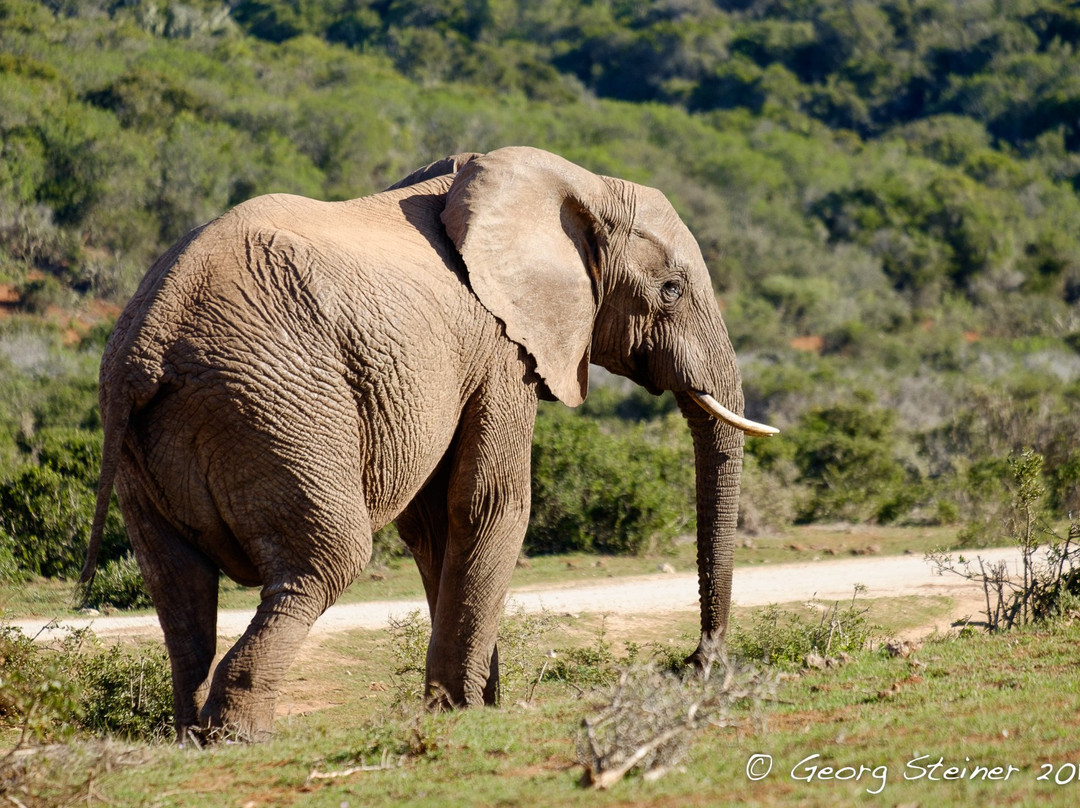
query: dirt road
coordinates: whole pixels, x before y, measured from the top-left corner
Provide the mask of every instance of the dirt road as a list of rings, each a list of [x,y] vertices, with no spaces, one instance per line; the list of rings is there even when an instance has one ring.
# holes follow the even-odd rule
[[[982,589],[955,576],[938,576],[921,555],[910,555],[740,567],[734,573],[733,605],[748,607],[815,599],[827,603],[850,598],[857,583],[867,587],[860,599],[920,595],[944,595],[959,599],[956,618],[978,613]],[[556,613],[606,613],[621,615],[698,612],[697,576],[694,572],[611,579],[593,584],[514,588],[510,593],[509,608],[533,612],[547,609]],[[419,600],[343,604],[332,607],[315,624],[312,634],[317,635],[359,628],[374,629],[385,627],[390,617],[401,617],[416,609],[426,614],[426,602]],[[59,635],[67,628],[91,627],[98,635],[131,635],[162,636],[155,615],[63,619],[60,629],[41,619],[11,621],[29,635],[44,639]],[[236,610],[219,612],[218,634],[227,637],[240,636],[251,618],[252,611]],[[978,554],[987,561],[1020,561],[1015,549],[980,550]]]

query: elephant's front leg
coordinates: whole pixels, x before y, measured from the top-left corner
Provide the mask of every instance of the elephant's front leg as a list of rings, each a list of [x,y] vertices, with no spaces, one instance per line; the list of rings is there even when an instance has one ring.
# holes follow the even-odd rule
[[[428,601],[431,623],[435,623],[439,589],[448,539],[449,527],[447,500],[450,464],[455,454],[455,447],[450,448],[447,459],[424,488],[396,521],[399,534],[410,550],[420,572]],[[492,705],[498,696],[498,648],[497,643],[492,654],[489,677],[484,692],[484,702]]]
[[[503,372],[494,374],[471,399],[464,410],[447,492],[448,538],[440,576],[427,659],[427,692],[430,702],[451,706],[469,706],[494,703],[498,692],[498,674],[495,650],[498,628],[511,578],[526,529],[530,506],[530,451],[537,399],[535,386],[522,383],[523,367],[516,357]]]

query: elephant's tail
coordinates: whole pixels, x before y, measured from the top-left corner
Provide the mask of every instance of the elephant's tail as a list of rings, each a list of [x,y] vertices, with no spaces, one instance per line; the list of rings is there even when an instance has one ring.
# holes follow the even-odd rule
[[[100,469],[95,511],[84,566],[80,574],[79,583],[88,587],[94,579],[117,469],[133,406],[132,402],[125,395],[115,396],[103,416],[104,426],[104,438],[102,462]]]

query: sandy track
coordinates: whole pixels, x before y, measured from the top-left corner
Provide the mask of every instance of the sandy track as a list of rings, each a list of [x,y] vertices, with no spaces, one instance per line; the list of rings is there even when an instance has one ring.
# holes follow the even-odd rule
[[[917,595],[957,597],[973,611],[982,595],[982,589],[955,576],[938,576],[920,554],[741,567],[735,570],[733,605],[749,607],[814,599],[825,602],[850,599],[857,583],[867,587],[860,599]],[[512,588],[508,607],[532,613],[545,609],[558,613],[607,613],[621,615],[698,612],[697,574],[677,573],[613,579],[597,583]],[[401,617],[416,609],[427,615],[425,600],[398,600],[334,605],[315,624],[312,634],[319,635],[350,630],[384,628],[391,617]],[[63,619],[60,628],[40,618],[10,621],[27,634],[47,640],[71,629],[89,627],[98,635],[141,635],[162,637],[155,615]],[[252,610],[228,610],[219,612],[218,634],[232,638],[242,634],[252,615]],[[988,561],[1008,560],[1019,563],[1016,549],[979,550],[979,556]]]

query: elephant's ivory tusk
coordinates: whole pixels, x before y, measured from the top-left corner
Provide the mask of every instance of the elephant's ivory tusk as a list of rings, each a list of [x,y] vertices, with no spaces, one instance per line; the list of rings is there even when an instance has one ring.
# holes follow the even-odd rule
[[[751,436],[762,437],[768,437],[780,432],[777,428],[751,421],[735,413],[722,405],[710,395],[690,389],[690,394],[701,407],[712,416]]]

